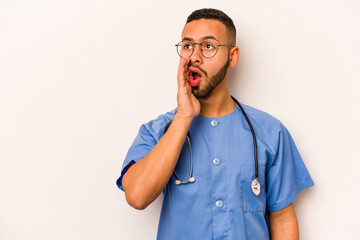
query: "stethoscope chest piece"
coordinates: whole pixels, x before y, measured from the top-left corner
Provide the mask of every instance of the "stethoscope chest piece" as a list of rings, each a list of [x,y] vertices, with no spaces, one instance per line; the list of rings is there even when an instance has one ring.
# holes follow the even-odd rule
[[[252,180],[251,184],[251,188],[254,195],[257,196],[260,194],[260,184],[257,178],[256,178]]]

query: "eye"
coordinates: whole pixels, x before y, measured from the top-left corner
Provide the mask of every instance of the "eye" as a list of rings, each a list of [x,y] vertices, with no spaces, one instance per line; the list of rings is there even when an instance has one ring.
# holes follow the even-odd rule
[[[214,49],[214,46],[209,43],[205,43],[204,45],[204,49],[206,50],[210,50]]]
[[[183,49],[188,50],[192,48],[192,45],[188,43],[184,43],[183,45]]]

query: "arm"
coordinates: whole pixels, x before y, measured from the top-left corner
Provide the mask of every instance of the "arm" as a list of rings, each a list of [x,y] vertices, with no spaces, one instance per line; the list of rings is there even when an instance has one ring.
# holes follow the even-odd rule
[[[270,212],[270,231],[271,239],[276,240],[298,240],[299,238],[299,234],[297,218],[293,204],[288,205],[290,206],[285,207],[285,208],[275,212]]]
[[[181,58],[178,71],[178,90],[177,97],[178,109],[168,130],[148,155],[143,158],[129,168],[123,177],[122,182],[127,202],[133,207],[137,209],[144,209],[156,199],[165,187],[170,178],[178,160],[187,133],[190,127],[193,118],[199,114],[200,110],[200,104],[191,91],[191,87],[187,81],[188,75],[188,59]]]

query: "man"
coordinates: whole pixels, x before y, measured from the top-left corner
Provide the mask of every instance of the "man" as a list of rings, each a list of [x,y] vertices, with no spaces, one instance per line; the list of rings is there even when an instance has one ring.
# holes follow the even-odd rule
[[[251,128],[240,108],[230,95],[227,82],[228,69],[235,67],[238,61],[240,52],[236,45],[236,31],[232,20],[223,12],[213,9],[200,9],[192,13],[188,18],[182,33],[182,41],[176,46],[180,57],[177,79],[178,86],[177,101],[177,108],[141,126],[139,132],[124,161],[121,175],[117,181],[118,187],[124,191],[128,203],[136,209],[144,209],[150,204],[163,192],[164,196],[158,231],[158,239],[270,239],[298,239],[299,235],[296,215],[292,204],[300,191],[314,184],[287,129],[275,118],[261,111],[242,104],[256,135],[258,160],[258,178],[254,158],[254,145]],[[258,180],[260,187],[251,185],[254,179]],[[188,133],[191,143],[186,137]]]

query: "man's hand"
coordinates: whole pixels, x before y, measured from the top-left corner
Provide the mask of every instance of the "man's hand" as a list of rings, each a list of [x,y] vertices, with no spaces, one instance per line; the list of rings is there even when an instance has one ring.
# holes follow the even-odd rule
[[[297,240],[299,239],[299,235],[298,224],[296,214],[292,203],[289,206],[285,207],[285,208],[275,212],[270,212],[270,229],[271,239],[278,240]]]
[[[178,109],[168,130],[150,152],[150,153],[134,164],[132,164],[124,175],[122,182],[127,202],[136,209],[144,209],[158,197],[165,187],[171,177],[179,157],[185,139],[193,118],[199,114],[200,110],[200,103],[192,93],[191,88],[188,82],[188,67],[189,59],[181,59],[178,72],[178,93],[177,97],[178,105]]]
[[[177,101],[178,105],[177,114],[183,117],[186,117],[192,120],[195,117],[200,113],[200,103],[197,98],[193,95],[191,87],[188,81],[189,77],[189,75],[188,71],[190,59],[188,58],[182,58],[181,57],[180,62],[178,69],[178,74],[177,78],[178,86]]]

